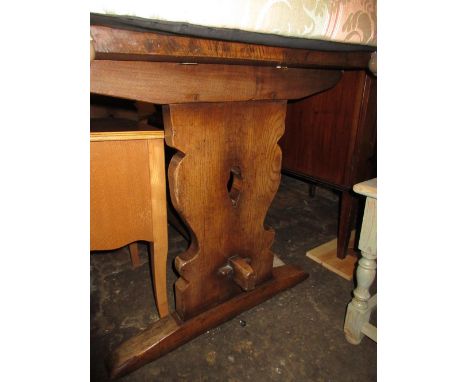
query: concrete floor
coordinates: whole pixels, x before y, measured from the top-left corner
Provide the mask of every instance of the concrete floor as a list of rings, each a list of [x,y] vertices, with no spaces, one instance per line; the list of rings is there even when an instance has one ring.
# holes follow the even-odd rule
[[[338,198],[329,191],[318,188],[315,198],[308,197],[308,184],[283,175],[281,186],[265,222],[277,231],[273,251],[286,263],[297,264],[311,275],[307,280],[290,290],[284,292],[199,337],[161,358],[122,378],[122,381],[361,381],[376,381],[377,345],[366,336],[358,347],[348,344],[342,330],[346,307],[351,297],[353,282],[346,281],[305,257],[307,250],[333,238],[336,234],[338,214]],[[140,255],[144,264],[136,270],[132,269],[127,248],[91,255],[91,381],[106,381],[105,357],[122,341],[139,332],[158,317],[154,303],[149,273],[148,257],[145,246],[140,245]],[[187,247],[187,241],[170,227],[169,238],[168,281],[171,293],[170,300],[173,307],[172,285],[176,278],[172,268],[172,259]]]

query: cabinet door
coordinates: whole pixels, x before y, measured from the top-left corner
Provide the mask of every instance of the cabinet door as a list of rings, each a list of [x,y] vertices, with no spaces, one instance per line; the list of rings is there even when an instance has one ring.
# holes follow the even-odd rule
[[[294,102],[289,102],[286,120],[286,131],[280,143],[283,151],[283,169],[305,177],[324,182],[342,189],[350,188],[355,182],[357,174],[367,174],[372,171],[361,167],[375,167],[373,155],[375,147],[375,127],[376,91],[375,80],[367,75],[365,71],[346,71],[337,85],[328,91]],[[366,147],[361,147],[362,139],[366,139]]]

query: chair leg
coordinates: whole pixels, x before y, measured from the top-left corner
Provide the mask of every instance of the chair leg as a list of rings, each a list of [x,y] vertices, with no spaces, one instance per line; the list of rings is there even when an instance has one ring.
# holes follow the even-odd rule
[[[369,289],[375,279],[376,271],[376,254],[367,253],[362,250],[362,257],[359,261],[356,273],[357,286],[353,292],[354,296],[352,300],[348,305],[345,320],[344,330],[346,338],[350,343],[356,345],[360,343],[364,335],[363,328],[369,321],[370,315],[375,308],[377,299],[375,295],[371,300]]]
[[[341,259],[345,258],[347,254],[352,228],[353,230],[354,216],[356,211],[357,203],[357,198],[353,197],[349,191],[343,191],[341,194],[339,223],[338,237],[337,240],[337,257]]]
[[[312,198],[314,198],[316,194],[316,184],[312,183],[309,183],[308,188],[309,197]]]
[[[137,268],[137,267],[141,266],[141,263],[139,255],[138,244],[139,243],[135,242],[130,244],[129,243],[129,248],[131,259],[132,264],[133,268]]]
[[[165,242],[151,243],[149,245],[151,260],[154,293],[156,301],[156,303],[160,318],[167,316],[169,314],[167,292],[166,281],[167,249],[167,239]]]
[[[156,299],[156,303],[160,318],[166,317],[169,313],[167,297],[166,280],[166,270],[168,247],[167,216],[166,197],[165,165],[164,160],[164,140],[148,140],[148,154],[150,174],[152,215],[153,223],[153,241],[149,244],[153,282],[154,294]]]

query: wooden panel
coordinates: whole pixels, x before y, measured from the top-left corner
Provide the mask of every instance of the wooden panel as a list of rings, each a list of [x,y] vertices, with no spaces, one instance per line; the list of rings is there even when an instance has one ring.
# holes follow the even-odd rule
[[[173,204],[191,231],[191,246],[186,252],[176,258],[175,265],[181,277],[176,281],[176,310],[184,321],[242,291],[232,279],[219,275],[219,269],[228,264],[228,259],[237,256],[248,258],[255,275],[255,282],[259,284],[271,277],[273,258],[270,248],[274,238],[274,231],[264,227],[265,216],[280,183],[281,152],[277,143],[284,130],[286,101],[259,101],[255,102],[215,103],[172,105],[164,107],[164,122],[168,145],[180,151],[172,159],[169,168],[169,184]],[[238,178],[238,193],[230,192],[229,181],[233,175]]]
[[[354,153],[351,164],[352,171],[349,171],[345,182],[348,185],[353,185],[357,183],[377,176],[377,79],[373,76],[367,75],[365,81],[359,117],[360,120],[355,140]]]
[[[140,32],[93,25],[91,31],[96,59],[113,60],[135,60],[174,62],[219,63],[264,65],[271,66],[306,67],[315,67],[349,69],[367,68],[372,52],[332,52],[282,48],[251,44],[179,36],[147,32]]]
[[[365,71],[352,71],[344,72],[342,78],[334,88],[322,93],[288,105],[285,134],[280,142],[283,152],[283,168],[337,185],[353,187],[346,183],[346,175],[350,168],[352,151],[359,122],[359,115],[365,79]]]
[[[111,249],[120,247],[138,240],[152,241],[153,234],[152,229],[151,200],[147,141],[115,141],[91,142],[91,164],[90,178],[91,192],[90,196],[91,214],[91,250]]]
[[[164,139],[164,131],[156,131],[125,131],[103,132],[90,132],[90,142],[107,141],[120,141],[137,140],[160,139]]]
[[[159,104],[198,102],[212,102],[281,99],[292,99],[301,98],[334,86],[341,76],[341,71],[305,69],[282,69],[262,67],[253,67],[234,65],[200,64],[188,65],[169,63],[126,61],[114,61],[96,60],[91,63],[91,92],[98,94],[118,97]]]

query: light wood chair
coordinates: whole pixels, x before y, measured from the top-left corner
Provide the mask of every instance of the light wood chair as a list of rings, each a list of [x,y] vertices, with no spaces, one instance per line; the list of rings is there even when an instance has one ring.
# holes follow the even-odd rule
[[[90,183],[91,189],[90,198],[91,250],[108,250],[122,247],[131,243],[130,250],[133,264],[138,260],[137,240],[149,242],[154,292],[160,317],[168,316],[168,308],[166,284],[167,239],[166,189],[164,155],[164,132],[152,130],[148,125],[148,131],[90,132]]]
[[[376,265],[377,254],[377,178],[376,178],[354,185],[353,190],[357,193],[366,196],[366,203],[360,237],[359,243],[359,247],[362,257],[359,261],[356,271],[357,286],[353,292],[354,296],[352,300],[348,305],[345,319],[344,330],[346,338],[349,342],[356,345],[360,343],[364,335],[377,342],[377,328],[369,323],[369,319],[372,312],[377,307],[377,294],[371,297],[369,289],[375,279],[377,264]]]

